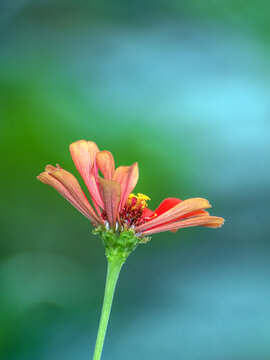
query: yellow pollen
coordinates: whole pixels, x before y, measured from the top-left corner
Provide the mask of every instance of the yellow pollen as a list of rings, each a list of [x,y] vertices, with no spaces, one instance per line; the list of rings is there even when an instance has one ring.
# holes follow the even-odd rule
[[[147,203],[148,200],[152,200],[149,197],[141,193],[139,193],[136,195],[132,193],[131,193],[128,198],[127,203],[130,205],[132,205],[132,200],[135,198],[137,200],[135,204],[135,205],[132,206],[132,209],[139,208],[139,207],[143,209],[148,206]]]

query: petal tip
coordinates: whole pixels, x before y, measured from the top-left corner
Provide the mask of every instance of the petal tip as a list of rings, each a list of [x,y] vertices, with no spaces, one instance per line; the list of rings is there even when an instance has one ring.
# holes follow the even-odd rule
[[[210,216],[210,218],[209,216],[210,222],[207,224],[206,224],[202,226],[213,228],[220,228],[224,225],[225,221],[225,219],[221,217]]]

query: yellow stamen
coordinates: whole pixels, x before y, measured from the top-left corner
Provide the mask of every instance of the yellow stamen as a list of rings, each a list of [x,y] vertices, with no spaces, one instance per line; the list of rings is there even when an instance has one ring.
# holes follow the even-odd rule
[[[144,201],[148,200],[151,200],[149,197],[141,193],[138,193],[137,196],[139,200],[146,200]]]
[[[127,203],[130,205],[132,205],[132,201],[134,203],[132,200],[135,198],[137,200],[135,204],[135,205],[132,206],[132,209],[138,208],[139,207],[143,209],[148,206],[147,203],[148,199],[149,200],[151,199],[147,196],[141,193],[139,193],[136,195],[132,193],[131,193],[128,198]]]

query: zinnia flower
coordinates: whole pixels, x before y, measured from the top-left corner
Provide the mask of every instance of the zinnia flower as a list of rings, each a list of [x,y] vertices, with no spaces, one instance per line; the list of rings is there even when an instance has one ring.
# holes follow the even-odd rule
[[[108,262],[108,266],[103,306],[93,360],[100,360],[113,299],[115,288],[120,271],[130,253],[136,248],[139,243],[143,243],[149,240],[148,235],[166,231],[174,232],[181,228],[194,226],[219,227],[225,222],[221,217],[210,216],[206,209],[211,206],[205,198],[192,198],[183,201],[177,198],[167,198],[153,211],[149,209],[147,203],[151,199],[147,196],[140,193],[136,195],[132,193],[138,181],[139,174],[137,162],[130,166],[121,166],[116,169],[113,155],[108,151],[99,151],[98,146],[93,142],[81,140],[70,144],[70,152],[76,167],[83,179],[90,194],[91,204],[73,175],[59,166],[47,165],[45,170],[37,178],[41,181],[53,187],[85,216],[89,219],[95,228],[94,233],[100,235],[105,247],[105,252]],[[99,176],[99,171],[103,176]]]
[[[191,198],[183,201],[177,198],[167,198],[153,211],[147,207],[147,202],[150,198],[140,193],[136,196],[132,192],[136,185],[139,177],[138,164],[136,163],[130,166],[121,166],[116,169],[113,155],[108,151],[100,151],[97,145],[90,141],[80,140],[70,144],[70,152],[73,160],[88,189],[93,206],[90,203],[75,177],[70,173],[59,166],[46,166],[45,172],[41,173],[37,178],[41,181],[53,187],[75,207],[90,220],[95,227],[104,227],[104,229],[120,232],[129,229],[133,229],[137,237],[141,239],[148,235],[166,231],[175,231],[180,228],[195,226],[202,226],[214,228],[222,226],[224,219],[210,215],[205,209],[211,207],[208,201],[202,198]],[[103,176],[99,176],[99,170]]]

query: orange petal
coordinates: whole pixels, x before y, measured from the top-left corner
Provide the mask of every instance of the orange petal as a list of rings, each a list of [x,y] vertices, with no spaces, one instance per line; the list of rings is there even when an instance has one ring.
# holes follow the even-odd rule
[[[110,151],[101,151],[97,153],[96,160],[97,166],[103,175],[105,179],[112,179],[114,174],[115,168],[115,164],[113,156]]]
[[[51,186],[54,188],[75,207],[83,214],[92,221],[95,225],[99,225],[103,223],[103,222],[96,214],[87,199],[78,182],[74,176],[70,173],[58,167],[58,168],[48,165],[45,171],[36,177],[42,182]]]
[[[121,200],[119,206],[119,210],[121,210],[125,204],[127,200],[128,197],[135,187],[138,181],[139,173],[138,166],[137,162],[130,166],[121,166],[116,169],[113,179],[118,182],[121,186]]]
[[[183,216],[194,211],[205,209],[211,207],[211,206],[207,200],[202,198],[192,198],[183,201],[173,207],[167,211],[156,217],[152,220],[143,224],[139,226],[139,227],[135,230],[140,232],[158,225],[163,225],[168,222],[173,222],[171,221],[176,220],[181,216]]]
[[[94,155],[94,159],[96,160],[96,156],[99,151],[99,149],[96,143],[92,141],[87,141],[88,145],[91,149]],[[95,160],[93,166],[92,171],[93,175],[96,181],[97,184],[98,182],[98,168]]]
[[[180,228],[198,226],[202,226],[214,228],[217,228],[222,226],[224,222],[224,219],[219,217],[211,216],[207,216],[202,216],[196,217],[168,224],[157,226],[155,227],[142,232],[142,235],[146,236],[152,234],[167,231],[175,231]]]
[[[183,219],[191,218],[197,216],[208,216],[209,214],[209,212],[200,209],[200,210],[193,211],[191,212],[176,218],[171,221],[167,222],[169,223],[179,221]]]
[[[102,199],[104,203],[104,206],[110,226],[114,229],[116,224],[116,219],[118,212],[118,208],[121,196],[121,188],[120,184],[113,180],[106,180],[102,178],[99,178],[99,182],[100,194]]]
[[[104,206],[100,197],[96,180],[97,174],[94,173],[96,172],[95,165],[95,158],[96,154],[95,152],[98,148],[92,144],[95,144],[84,140],[80,140],[75,142],[70,145],[70,152],[75,165],[77,169],[81,175],[87,187],[92,198],[94,204],[97,204],[102,207]]]

